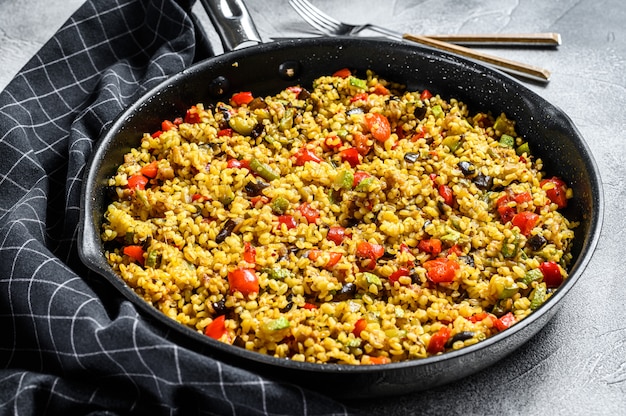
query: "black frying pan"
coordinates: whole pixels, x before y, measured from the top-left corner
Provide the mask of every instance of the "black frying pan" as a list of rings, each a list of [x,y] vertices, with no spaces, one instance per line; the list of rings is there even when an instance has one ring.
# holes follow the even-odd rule
[[[80,257],[86,265],[109,282],[145,315],[169,331],[180,343],[236,365],[256,371],[268,376],[300,383],[305,386],[343,397],[368,397],[401,394],[428,388],[458,379],[478,371],[505,357],[537,333],[557,311],[566,295],[580,277],[591,256],[599,237],[603,213],[603,199],[598,169],[582,136],[567,115],[510,77],[474,62],[442,52],[411,44],[364,38],[317,38],[279,41],[229,52],[204,61],[167,80],[124,111],[100,140],[84,178],[79,243]],[[549,174],[562,177],[574,189],[574,197],[569,203],[566,215],[581,223],[577,228],[569,277],[551,298],[534,313],[509,329],[473,346],[426,359],[374,366],[358,366],[300,363],[264,355],[221,343],[181,325],[145,303],[111,270],[103,255],[104,248],[99,236],[104,212],[108,205],[106,181],[122,161],[123,154],[139,143],[143,132],[152,131],[163,120],[183,115],[188,107],[199,102],[210,103],[242,90],[251,90],[255,96],[273,94],[290,85],[310,85],[317,76],[329,74],[343,67],[353,68],[363,75],[366,69],[372,69],[383,78],[405,84],[411,89],[428,89],[444,98],[455,97],[466,103],[472,112],[482,111],[503,112],[516,121],[518,134],[528,140],[535,156],[542,158]]]

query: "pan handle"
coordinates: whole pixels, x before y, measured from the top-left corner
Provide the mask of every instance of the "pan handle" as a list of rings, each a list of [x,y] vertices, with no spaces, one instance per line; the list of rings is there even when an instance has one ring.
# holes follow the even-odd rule
[[[242,0],[200,0],[221,39],[225,51],[229,51],[255,45],[261,43],[262,41],[249,12]]]

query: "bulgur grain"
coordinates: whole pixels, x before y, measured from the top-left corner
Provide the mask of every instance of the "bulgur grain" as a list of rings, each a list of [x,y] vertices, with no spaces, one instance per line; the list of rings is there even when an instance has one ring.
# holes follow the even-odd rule
[[[503,114],[469,114],[468,108],[458,100],[409,90],[367,72],[362,80],[325,75],[314,82],[310,94],[298,95],[303,86],[293,86],[250,107],[228,102],[194,106],[200,121],[179,119],[170,130],[145,133],[138,147],[128,152],[109,184],[116,196],[107,209],[101,237],[109,249],[104,253],[114,270],[141,298],[184,326],[203,333],[216,317],[226,315],[225,329],[218,339],[254,351],[304,362],[356,364],[380,363],[417,359],[473,345],[524,318],[559,287],[547,287],[545,281],[523,281],[528,272],[539,269],[544,262],[556,262],[565,280],[575,225],[562,215],[547,193],[555,184],[544,184],[543,162],[527,152],[516,153],[528,140],[515,134],[515,123]],[[546,243],[534,249],[525,243],[533,236]],[[385,122],[369,123],[367,114],[378,113]],[[156,176],[141,169],[157,160]],[[450,338],[439,349],[433,347],[443,333]],[[130,246],[141,247],[141,256],[131,255]],[[330,236],[331,226],[341,228],[341,235]],[[504,133],[493,128],[495,121],[507,127]],[[135,185],[137,175],[144,176],[146,185]],[[421,242],[438,242],[425,251]],[[522,224],[522,212],[534,222]],[[566,187],[564,194],[571,199],[573,191]],[[271,207],[280,198],[280,206]]]

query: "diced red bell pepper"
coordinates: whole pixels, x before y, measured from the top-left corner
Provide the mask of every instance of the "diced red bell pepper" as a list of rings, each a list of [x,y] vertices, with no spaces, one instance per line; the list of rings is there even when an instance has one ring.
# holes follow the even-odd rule
[[[362,180],[371,176],[368,172],[362,171],[359,171],[355,172],[353,176],[354,176],[352,187],[355,188]]]
[[[354,172],[354,179],[352,182],[352,187],[356,189],[357,186],[363,179],[368,178],[371,176],[370,174],[361,170]]]
[[[512,220],[512,219],[516,213],[516,210],[508,204],[512,201],[511,195],[505,194],[497,200],[496,205],[498,214],[500,215],[501,222],[505,224],[506,223]]]
[[[365,319],[361,318],[362,319],[357,320],[352,331],[352,332],[356,337],[360,337],[361,332],[367,327],[367,322]]]
[[[333,267],[340,261],[343,256],[342,253],[334,252],[329,252],[329,261],[326,263],[325,268],[329,269]]]
[[[532,212],[524,211],[514,215],[511,221],[512,225],[517,226],[520,230],[520,231],[524,236],[528,236],[532,230],[536,225],[539,219],[539,215]]]
[[[225,315],[220,315],[213,320],[210,324],[205,327],[204,333],[205,335],[217,340],[221,338],[227,331],[225,324]]]
[[[482,321],[489,316],[489,313],[485,312],[481,312],[473,315],[468,318],[469,321],[473,323],[476,323]]]
[[[438,191],[439,195],[443,198],[445,203],[451,207],[454,203],[454,195],[452,189],[447,185],[442,184],[438,186]]]
[[[384,85],[380,84],[376,84],[372,92],[373,94],[382,95],[390,95],[390,91]]]
[[[557,177],[554,177],[549,179],[545,179],[540,182],[541,187],[546,190],[546,194],[551,201],[557,205],[559,209],[565,208],[567,205],[567,186],[564,181]]]
[[[460,267],[456,261],[445,258],[437,258],[435,259],[426,261],[423,265],[427,272],[427,278],[434,283],[442,283],[451,282],[454,280],[457,271]]]
[[[158,162],[155,160],[140,169],[140,173],[149,178],[155,178],[158,172]]]
[[[342,257],[342,253],[334,252],[328,252],[329,256],[329,259],[323,267],[327,269],[331,269],[340,261]],[[322,251],[318,249],[309,250],[308,257],[310,260],[315,261],[319,258],[322,253]]]
[[[290,86],[286,88],[288,89],[287,90],[297,95],[302,91],[302,87],[298,86]]]
[[[161,130],[165,132],[166,131],[168,131],[177,128],[175,124],[172,121],[168,120],[163,120],[161,124]]]
[[[428,353],[432,354],[436,354],[445,351],[445,345],[449,339],[451,334],[451,330],[447,327],[441,327],[436,333],[431,336],[427,349]]]
[[[231,97],[231,101],[236,105],[239,106],[250,103],[254,98],[251,92],[249,91],[245,91],[237,93],[236,93]]]
[[[256,196],[251,198],[250,201],[254,207],[256,204],[260,202],[263,204],[267,204],[270,200],[269,198],[263,195],[258,195]]]
[[[410,276],[410,271],[408,268],[404,267],[400,267],[390,275],[388,279],[392,283],[394,283],[404,276]]]
[[[386,364],[391,363],[391,359],[389,357],[383,356],[369,356],[369,363],[375,365]]]
[[[259,281],[254,269],[244,268],[239,268],[228,272],[228,280],[231,293],[240,292],[245,296],[259,292]]]
[[[563,282],[563,278],[560,267],[556,262],[552,261],[547,261],[540,264],[539,268],[543,275],[543,280],[548,288],[555,288],[559,286]]]
[[[317,156],[313,151],[306,148],[301,148],[293,155],[295,158],[295,166],[303,166],[307,162],[319,163],[323,160]]]
[[[317,305],[311,303],[305,302],[303,306],[304,309],[311,310],[317,309]]]
[[[418,243],[418,250],[425,252],[434,256],[438,255],[442,249],[442,245],[441,240],[434,238],[430,239],[422,240]]]
[[[424,137],[425,137],[426,134],[422,126],[420,126],[411,137],[410,140],[414,142]]]
[[[342,146],[343,143],[341,138],[336,135],[332,134],[333,135],[330,135],[325,138],[323,143],[327,148],[332,149],[336,149]]]
[[[304,216],[309,224],[314,224],[316,221],[320,216],[320,215],[319,211],[311,207],[309,203],[305,202],[298,207],[299,212]]]
[[[348,162],[352,168],[357,166],[360,162],[361,157],[359,153],[357,148],[353,147],[339,151],[339,155],[342,162]]]
[[[337,246],[341,245],[341,244],[346,236],[346,231],[344,227],[338,226],[331,226],[328,231],[327,234],[326,238],[329,240],[334,242]]]
[[[297,225],[293,216],[289,215],[279,215],[278,217],[279,227],[283,224],[285,224],[288,230],[296,227]]]
[[[425,89],[421,92],[420,97],[421,100],[425,100],[429,99],[433,96],[431,92],[427,89]]]
[[[229,159],[227,162],[227,167],[230,168],[237,168],[235,169],[245,168],[250,170],[250,167],[249,160],[248,160]]]
[[[350,99],[350,102],[362,101],[366,101],[369,95],[366,93],[359,93],[355,95]]]
[[[404,139],[405,137],[405,132],[401,125],[398,125],[395,130],[396,134],[400,140]]]
[[[191,106],[187,111],[185,115],[184,121],[187,123],[199,123],[201,119],[200,118],[200,113],[197,107],[195,106]]]
[[[350,69],[346,68],[343,68],[333,73],[333,75],[334,77],[347,78],[352,75]]]
[[[368,266],[369,270],[376,268],[376,261],[384,255],[385,251],[384,246],[377,244],[372,243],[365,241],[357,243],[356,256],[362,258],[370,259],[370,263]]]
[[[243,257],[246,262],[251,263],[255,263],[256,261],[256,248],[249,242],[245,242],[244,246],[244,250]]]
[[[217,132],[217,136],[220,137],[226,136],[231,137],[233,132],[233,129],[229,128],[225,128],[227,129],[222,129]]]
[[[363,156],[367,155],[370,151],[371,149],[371,145],[367,143],[369,140],[367,136],[359,132],[355,132],[353,136],[354,145],[359,153]]]
[[[449,248],[448,251],[448,255],[455,254],[456,256],[460,256],[462,253],[462,248],[457,244],[455,244]]]
[[[136,261],[142,265],[144,264],[144,255],[145,251],[142,246],[138,245],[128,245],[130,246],[125,246],[123,249],[123,254],[131,258]]]
[[[530,192],[524,192],[522,193],[516,194],[513,196],[513,200],[518,204],[519,204],[532,201],[532,196]]]
[[[384,246],[379,244],[371,243],[366,241],[362,241],[357,244],[357,249],[356,253],[358,257],[369,258],[376,260],[383,256],[385,251]]]
[[[135,174],[128,178],[128,188],[131,189],[135,189],[144,190],[146,185],[148,184],[149,180],[147,177],[141,174]]]
[[[375,139],[380,142],[384,142],[390,137],[391,133],[391,128],[390,123],[386,116],[379,113],[369,113],[364,116],[365,124],[367,128]]]
[[[512,312],[508,312],[508,313],[499,318],[494,321],[494,326],[495,326],[497,330],[502,331],[508,328],[513,325],[516,321],[516,319],[513,313]]]

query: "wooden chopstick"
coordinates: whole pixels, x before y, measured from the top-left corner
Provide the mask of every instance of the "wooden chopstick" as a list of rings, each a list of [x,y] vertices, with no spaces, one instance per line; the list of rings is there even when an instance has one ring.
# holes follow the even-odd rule
[[[446,51],[481,61],[498,68],[508,73],[515,75],[522,76],[546,82],[550,79],[550,72],[546,69],[499,57],[475,51],[465,47],[434,39],[424,36],[409,34],[404,34],[402,38],[438,49]]]
[[[428,38],[451,43],[473,45],[483,45],[487,46],[492,45],[531,46],[559,46],[561,43],[561,38],[559,33],[547,32],[549,33],[531,33],[503,34],[497,33],[491,34],[487,33],[481,34],[430,34],[424,35]]]

